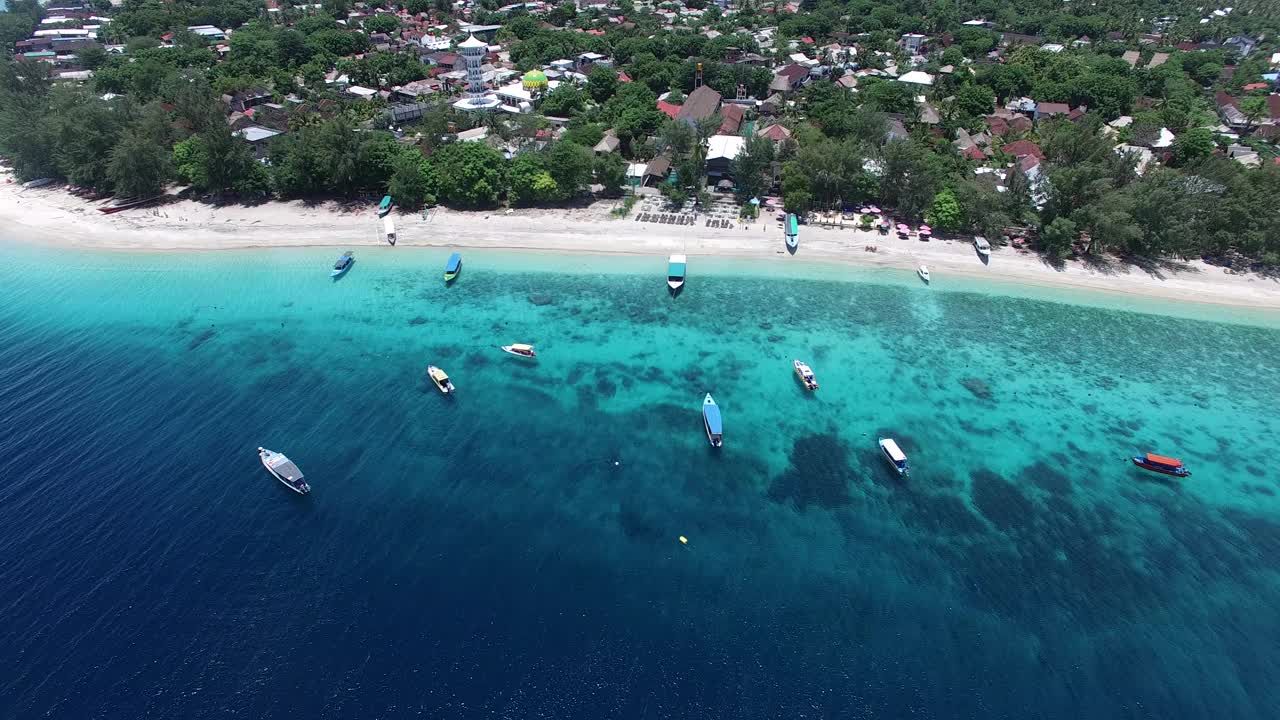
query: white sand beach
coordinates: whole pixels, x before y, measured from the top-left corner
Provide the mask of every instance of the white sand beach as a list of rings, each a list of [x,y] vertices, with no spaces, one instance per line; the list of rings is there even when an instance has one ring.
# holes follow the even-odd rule
[[[998,247],[985,265],[966,239],[902,240],[847,228],[802,227],[798,253],[786,253],[780,225],[771,218],[727,228],[708,228],[700,217],[694,225],[670,225],[635,221],[637,209],[624,219],[610,216],[619,201],[602,201],[585,208],[466,212],[437,208],[425,215],[393,212],[400,247],[424,246],[663,256],[677,251],[696,256],[752,259],[764,263],[835,263],[867,267],[894,267],[912,270],[925,263],[935,276],[958,275],[1041,286],[1136,295],[1150,298],[1262,309],[1280,309],[1280,280],[1249,274],[1232,274],[1199,261],[1166,263],[1144,268],[1117,262],[1099,270],[1074,261],[1055,269],[1032,253]],[[24,189],[6,173],[0,183],[0,235],[12,240],[58,246],[129,251],[184,251],[276,247],[385,245],[382,224],[372,205],[351,208],[330,202],[314,206],[297,201],[217,207],[185,200],[108,215],[97,212],[101,202],[89,202],[56,188]]]

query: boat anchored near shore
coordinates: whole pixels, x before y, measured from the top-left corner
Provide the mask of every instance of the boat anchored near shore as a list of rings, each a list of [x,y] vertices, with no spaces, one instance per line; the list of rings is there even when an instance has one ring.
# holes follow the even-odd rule
[[[674,254],[669,257],[668,277],[667,282],[670,292],[674,295],[680,291],[684,284],[687,268],[687,256],[682,254]]]
[[[513,345],[501,346],[501,350],[505,352],[519,357],[532,359],[538,357],[533,346],[528,344],[511,344]]]
[[[258,452],[260,460],[269,473],[290,489],[300,494],[307,494],[311,489],[300,469],[283,454],[258,446]]]
[[[446,264],[444,274],[444,279],[446,284],[451,283],[460,274],[462,265],[462,259],[460,254],[456,252],[450,255]]]
[[[355,260],[352,251],[348,251],[338,258],[333,267],[331,273],[331,277],[336,279],[346,273],[350,268]]]

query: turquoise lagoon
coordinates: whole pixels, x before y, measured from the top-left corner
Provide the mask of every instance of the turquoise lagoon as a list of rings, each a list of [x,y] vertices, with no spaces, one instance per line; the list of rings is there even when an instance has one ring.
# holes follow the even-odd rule
[[[1270,316],[1149,303],[1137,314],[1128,300],[936,279],[928,289],[906,274],[812,266],[777,274],[768,266],[691,258],[689,284],[676,300],[664,292],[665,258],[594,258],[466,252],[463,276],[450,288],[441,280],[447,250],[365,249],[342,280],[327,277],[338,249],[169,254],[69,252],[13,246],[0,276],[0,448],[0,613],[0,704],[22,717],[169,717],[946,718],[1269,718],[1280,705],[1280,500],[1276,499],[1280,332]],[[297,498],[260,470],[257,445],[285,451],[306,471],[314,492]],[[1180,482],[1136,470],[1126,458],[1147,450],[1183,457],[1195,475]],[[699,402],[712,391],[725,414],[725,448],[713,452],[702,435]],[[913,463],[909,480],[892,477],[876,454],[879,435],[895,436]],[[442,398],[424,378],[428,362],[446,368],[459,392]],[[822,388],[808,395],[791,373],[792,357],[812,364]],[[536,364],[499,353],[511,341],[537,344]]]

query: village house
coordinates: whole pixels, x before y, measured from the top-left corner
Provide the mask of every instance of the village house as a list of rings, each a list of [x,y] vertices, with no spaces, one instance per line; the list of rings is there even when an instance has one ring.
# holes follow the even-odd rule
[[[809,77],[809,69],[798,64],[790,64],[776,71],[773,80],[768,87],[771,92],[787,93],[796,91]]]
[[[702,85],[689,94],[675,119],[693,125],[700,121],[712,117],[720,110],[721,94],[707,86]]]

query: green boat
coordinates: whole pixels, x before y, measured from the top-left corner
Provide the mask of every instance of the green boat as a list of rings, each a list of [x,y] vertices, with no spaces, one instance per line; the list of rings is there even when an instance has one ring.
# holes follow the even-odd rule
[[[387,195],[382,198],[378,208],[378,216],[381,217],[386,215],[391,211],[393,202],[391,195]]]
[[[455,252],[449,258],[447,262],[444,274],[444,278],[446,283],[453,281],[460,273],[462,263],[460,254]]]

